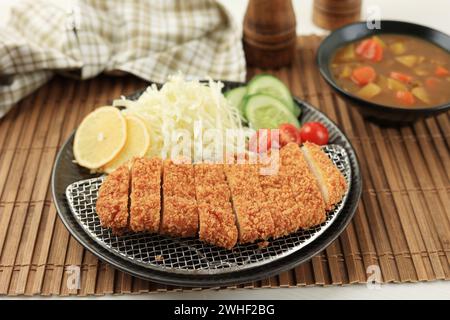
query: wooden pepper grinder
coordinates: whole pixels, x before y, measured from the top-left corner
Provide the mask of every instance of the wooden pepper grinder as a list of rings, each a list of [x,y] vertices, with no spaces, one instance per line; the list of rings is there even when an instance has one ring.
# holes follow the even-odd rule
[[[243,42],[247,63],[248,65],[263,68],[277,68],[289,65],[292,62],[295,51],[296,37],[296,20],[291,0],[249,0],[246,13],[244,18],[243,35]]]

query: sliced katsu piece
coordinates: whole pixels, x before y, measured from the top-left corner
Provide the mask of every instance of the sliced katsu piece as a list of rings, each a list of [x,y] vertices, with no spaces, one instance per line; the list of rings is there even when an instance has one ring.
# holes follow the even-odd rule
[[[195,195],[194,168],[192,164],[188,163],[183,163],[177,162],[176,164],[170,160],[165,160],[163,167],[163,205],[160,229],[160,233],[176,237],[192,237],[197,235],[198,229],[198,210]]]
[[[200,240],[210,244],[225,248],[230,249],[236,245],[238,237],[238,232],[231,203],[231,195],[226,180],[222,164],[196,164],[194,167],[195,177],[196,197],[199,213],[199,236]]]
[[[294,143],[289,143],[280,150],[281,167],[286,172],[290,187],[298,207],[302,215],[296,222],[299,228],[306,229],[324,222],[326,218],[325,203],[317,182],[313,174],[310,170],[305,158],[298,145]]]
[[[128,202],[129,196],[130,174],[127,164],[124,164],[115,170],[114,172],[107,176],[105,180],[100,187],[98,197],[96,204],[96,210],[102,226],[107,228],[111,228],[115,234],[123,232],[128,228],[129,214]]]
[[[274,223],[270,211],[264,205],[265,201],[265,197],[259,181],[259,166],[250,164],[228,164],[224,166],[228,185],[231,191],[233,208],[236,216],[236,220],[239,233],[239,243],[250,243],[260,239],[266,239],[274,235]]]
[[[154,233],[159,232],[161,204],[161,185],[162,163],[161,159],[155,158],[150,159],[144,158],[137,158],[133,160],[131,172],[131,193],[130,198],[131,202],[130,209],[130,229],[136,232],[143,231]]]
[[[326,210],[331,210],[343,197],[347,189],[347,184],[345,178],[337,167],[333,164],[331,160],[322,150],[319,146],[312,143],[307,142],[302,146],[302,151],[309,166],[309,167],[315,176],[317,180],[326,205]]]
[[[302,213],[297,205],[294,195],[289,184],[288,171],[286,166],[280,166],[277,173],[268,175],[259,175],[260,183],[266,199],[265,204],[266,208],[270,211],[274,225],[273,237],[276,238],[281,237],[294,232],[299,228],[300,223],[298,222],[302,217]],[[271,153],[280,152],[274,149]]]

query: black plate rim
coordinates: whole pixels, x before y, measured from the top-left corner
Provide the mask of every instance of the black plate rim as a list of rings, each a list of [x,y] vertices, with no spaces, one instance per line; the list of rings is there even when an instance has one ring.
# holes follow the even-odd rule
[[[187,275],[170,273],[162,271],[152,270],[135,264],[110,253],[90,238],[76,222],[71,223],[69,219],[72,215],[64,194],[61,202],[58,198],[56,189],[57,167],[63,156],[64,147],[73,137],[75,129],[61,147],[57,155],[52,171],[52,196],[58,215],[69,232],[82,246],[103,261],[122,271],[142,279],[168,285],[192,287],[220,287],[259,280],[276,275],[310,259],[329,245],[341,234],[350,222],[355,213],[362,194],[362,182],[358,158],[351,143],[335,122],[328,118],[325,114],[308,103],[294,97],[295,101],[300,105],[306,105],[314,109],[337,127],[342,139],[348,144],[350,150],[346,149],[349,153],[352,169],[352,179],[349,192],[353,194],[354,201],[350,203],[350,197],[341,212],[333,223],[314,241],[307,246],[281,259],[268,263],[263,266],[225,274],[213,275]],[[243,85],[243,83],[227,81],[221,81],[231,87]],[[139,94],[143,90],[139,90],[130,97]]]
[[[316,59],[316,63],[319,69],[321,75],[332,88],[342,96],[351,100],[357,103],[380,109],[384,112],[389,113],[401,112],[427,115],[440,113],[450,109],[450,100],[447,104],[438,105],[427,108],[417,108],[409,109],[380,104],[365,100],[344,90],[333,80],[329,68],[330,60],[325,57],[335,52],[329,53],[325,52],[325,48],[330,40],[338,34],[356,27],[364,26],[367,22],[356,22],[348,24],[333,31],[321,42],[317,51]],[[450,44],[450,36],[438,30],[418,24],[404,21],[392,20],[381,20],[380,24],[386,24],[390,27],[398,26],[404,28],[409,29],[409,33],[402,29],[401,31],[385,31],[378,29],[369,30],[363,34],[355,36],[352,40],[340,43],[337,47],[341,47],[347,44],[375,34],[390,34],[395,33],[418,37],[422,39],[430,42],[449,52],[450,54],[450,49],[442,46],[441,44],[434,41],[428,37],[418,36],[417,33],[419,31],[424,34],[433,34],[437,36],[446,38]]]

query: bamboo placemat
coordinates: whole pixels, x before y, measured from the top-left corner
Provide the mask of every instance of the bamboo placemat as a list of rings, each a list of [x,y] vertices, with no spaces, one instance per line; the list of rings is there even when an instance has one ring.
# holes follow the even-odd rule
[[[314,285],[365,283],[367,278],[366,269],[373,265],[380,267],[383,282],[410,282],[450,279],[450,210],[449,193],[450,189],[449,114],[444,114],[401,128],[381,128],[362,119],[360,115],[332,92],[319,75],[315,63],[315,51],[320,41],[319,36],[299,37],[297,54],[292,67],[270,72],[276,75],[288,84],[295,95],[309,102],[323,111],[343,129],[356,149],[360,162],[364,185],[362,198],[353,221],[337,240],[324,251],[308,262],[270,279],[236,286],[232,288],[283,287]],[[0,122],[0,295],[70,295],[100,295],[114,293],[135,293],[192,289],[167,286],[140,280],[118,271],[99,261],[72,238],[59,219],[51,199],[50,180],[52,166],[59,147],[88,112],[123,94],[129,94],[147,84],[133,77],[116,78],[102,76],[90,81],[80,82],[57,77],[36,93],[24,100]],[[66,285],[74,266],[81,269],[81,286],[80,290],[69,290]],[[249,77],[263,70],[249,69]]]

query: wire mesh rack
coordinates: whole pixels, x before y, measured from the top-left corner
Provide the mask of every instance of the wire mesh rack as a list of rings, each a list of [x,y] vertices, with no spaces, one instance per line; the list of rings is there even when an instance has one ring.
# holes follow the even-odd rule
[[[114,235],[110,229],[103,228],[97,215],[95,206],[99,189],[105,178],[105,176],[74,182],[66,188],[66,196],[71,210],[76,220],[92,239],[112,253],[144,267],[163,271],[185,274],[193,273],[200,274],[219,274],[237,271],[260,266],[286,256],[304,247],[313,241],[331,225],[343,207],[348,195],[348,191],[332,211],[328,212],[326,221],[320,225],[310,229],[300,231],[281,238],[269,240],[268,246],[262,248],[256,244],[239,244],[231,250],[227,250],[206,244],[195,238],[172,238],[156,234],[140,233],[126,233],[122,235]],[[322,148],[343,174],[347,182],[351,182],[351,167],[349,158],[344,148],[338,145],[328,145]]]

